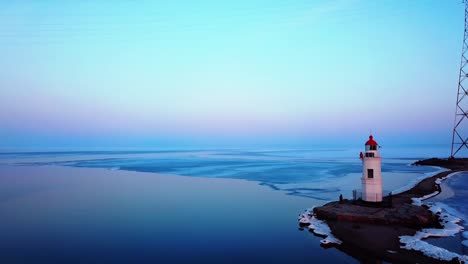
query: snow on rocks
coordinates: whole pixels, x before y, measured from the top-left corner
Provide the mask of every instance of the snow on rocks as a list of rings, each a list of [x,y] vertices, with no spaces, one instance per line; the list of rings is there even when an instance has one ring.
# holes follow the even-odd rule
[[[419,231],[413,236],[400,236],[400,242],[404,245],[400,247],[402,248],[410,250],[417,250],[430,257],[442,260],[449,261],[455,258],[462,262],[468,262],[468,256],[455,253],[447,250],[443,248],[432,245],[422,240],[431,237],[442,237],[453,236],[463,230],[463,226],[459,225],[461,219],[453,215],[458,215],[457,211],[442,203],[434,203],[436,204],[429,203],[425,204],[423,201],[436,195],[439,192],[435,192],[419,198],[412,198],[414,205],[420,206],[424,204],[434,213],[439,215],[443,228],[441,229],[432,228]],[[439,184],[444,180],[456,174],[457,173],[452,173],[443,178],[437,179],[435,184]],[[463,245],[468,246],[468,232],[463,232],[463,236],[467,239],[462,242]]]
[[[309,231],[313,232],[314,234],[324,238],[320,241],[322,245],[334,244],[341,244],[342,242],[334,236],[333,235],[331,231],[329,226],[327,225],[325,221],[320,220],[315,217],[313,213],[313,209],[311,209],[299,215],[299,219],[298,219],[301,226],[308,226]]]
[[[413,236],[400,236],[400,242],[404,244],[401,248],[412,250],[417,250],[430,257],[436,258],[442,260],[449,261],[455,258],[461,261],[468,262],[468,256],[464,255],[460,255],[442,248],[432,245],[422,240],[431,237],[440,237],[453,236],[463,230],[463,227],[457,224],[462,220],[458,218],[453,216],[446,213],[441,213],[440,216],[442,220],[441,223],[443,225],[443,229],[437,229],[433,228],[420,230]]]

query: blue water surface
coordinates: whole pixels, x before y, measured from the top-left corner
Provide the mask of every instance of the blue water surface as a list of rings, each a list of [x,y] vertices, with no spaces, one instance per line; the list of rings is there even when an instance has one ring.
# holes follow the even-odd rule
[[[0,153],[0,210],[2,222],[0,226],[0,263],[184,263],[189,262],[212,263],[287,263],[309,261],[336,263],[357,263],[357,260],[335,249],[320,248],[320,239],[307,232],[298,230],[297,215],[304,210],[338,198],[339,194],[349,195],[352,189],[359,188],[361,168],[358,149],[315,149],[311,150],[226,150],[86,152]],[[399,187],[418,177],[435,172],[437,168],[409,166],[411,162],[433,154],[426,149],[407,153],[401,150],[384,152],[383,168],[384,182],[389,189]]]
[[[353,176],[355,181],[345,177],[354,174],[359,174],[362,170],[362,165],[359,159],[359,149],[329,148],[321,148],[305,150],[225,150],[139,151],[129,151],[67,152],[5,153],[0,155],[14,164],[37,165],[57,165],[77,167],[102,168],[121,170],[159,173],[198,177],[243,179],[257,182],[277,190],[284,190],[290,194],[310,197],[325,200],[333,199],[343,193],[350,194],[352,189],[359,188],[359,176]],[[388,150],[388,154],[383,151],[382,173],[398,173],[407,178],[395,179],[398,175],[389,177],[384,191],[389,192],[404,184],[409,180],[426,173],[433,173],[436,169],[429,167],[408,166],[418,159],[428,157],[428,153],[444,152],[444,149],[420,149],[420,150],[400,148]],[[329,183],[342,181],[346,181],[334,185]]]

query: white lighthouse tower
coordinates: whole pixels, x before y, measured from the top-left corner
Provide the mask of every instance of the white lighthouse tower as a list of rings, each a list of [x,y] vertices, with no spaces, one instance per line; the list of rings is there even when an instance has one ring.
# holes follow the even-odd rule
[[[382,186],[381,163],[381,157],[378,149],[379,149],[378,143],[374,140],[372,135],[370,135],[368,140],[365,144],[365,152],[359,154],[363,164],[362,183],[362,200],[369,202],[382,202]]]

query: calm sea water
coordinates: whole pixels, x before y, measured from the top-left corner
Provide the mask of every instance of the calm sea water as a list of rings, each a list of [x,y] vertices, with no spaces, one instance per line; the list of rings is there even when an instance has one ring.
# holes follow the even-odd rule
[[[335,249],[322,249],[319,244],[320,239],[305,231],[298,231],[297,216],[304,209],[336,199],[341,194],[349,198],[353,189],[359,189],[361,166],[358,149],[314,149],[310,150],[266,150],[172,151],[16,153],[0,153],[0,211],[3,221],[0,230],[0,259],[3,263],[74,262],[89,263],[112,262],[175,262],[195,260],[209,263],[251,261],[274,262],[287,262],[317,259],[329,262],[352,263],[358,261]],[[383,162],[384,189],[390,191],[402,187],[412,180],[437,170],[436,168],[408,166],[414,160],[435,156],[443,156],[445,150],[433,148],[409,149],[382,150]],[[153,173],[172,174],[164,177]]]

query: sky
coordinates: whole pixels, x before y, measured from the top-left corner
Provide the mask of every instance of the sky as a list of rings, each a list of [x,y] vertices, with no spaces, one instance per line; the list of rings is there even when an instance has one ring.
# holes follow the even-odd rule
[[[135,1],[131,0],[109,1],[26,1],[0,1],[0,151],[33,149],[170,148],[302,147],[363,144],[370,132],[388,144],[438,144],[450,146],[454,115],[463,30],[464,5],[456,0],[329,0],[289,1],[253,0],[221,1]]]

